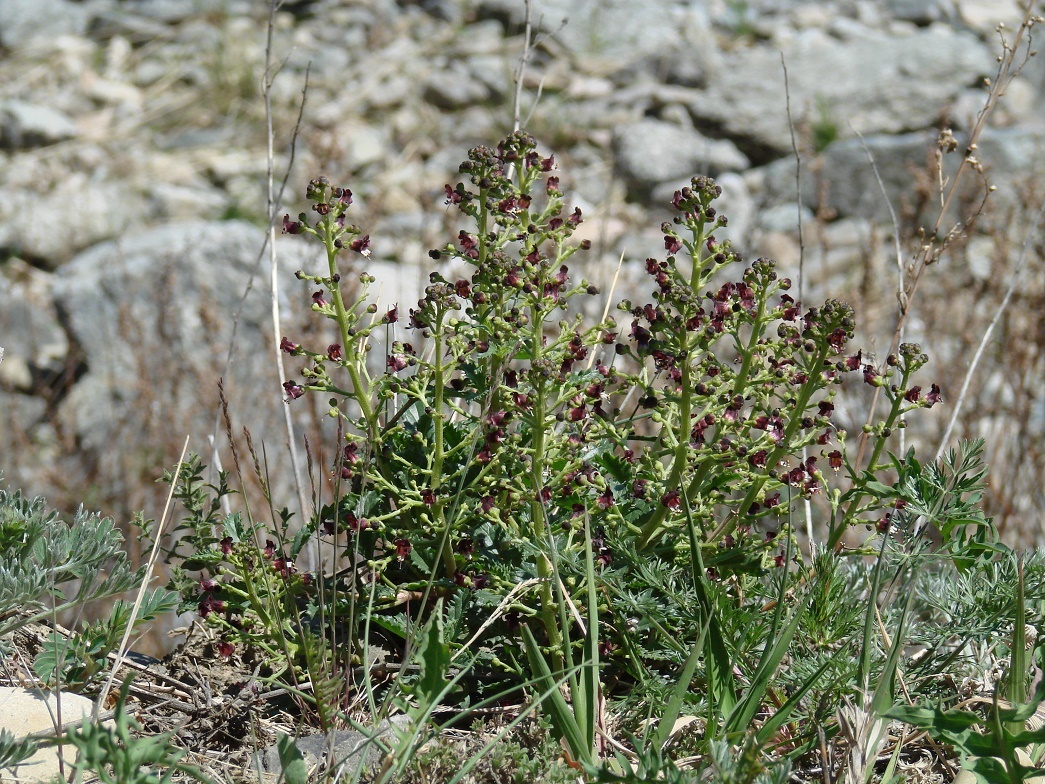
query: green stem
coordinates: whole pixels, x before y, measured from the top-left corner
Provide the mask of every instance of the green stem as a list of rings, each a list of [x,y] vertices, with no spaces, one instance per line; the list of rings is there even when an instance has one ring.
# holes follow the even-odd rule
[[[827,544],[827,548],[836,549],[840,546],[841,539],[851,522],[852,517],[858,512],[860,505],[868,494],[865,490],[856,494],[848,505],[845,512],[841,517],[841,523],[831,531]],[[899,416],[904,401],[902,394],[896,394],[888,414],[883,424],[884,428],[892,428]],[[886,437],[878,437],[876,441],[867,465],[869,471],[873,472],[881,456],[886,444]],[[897,388],[902,390],[907,388],[908,374],[904,373],[901,385]]]

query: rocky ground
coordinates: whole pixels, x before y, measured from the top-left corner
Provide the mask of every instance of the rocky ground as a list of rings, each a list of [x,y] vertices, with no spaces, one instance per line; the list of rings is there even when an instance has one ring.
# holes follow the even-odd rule
[[[223,375],[235,432],[246,424],[266,449],[272,476],[286,476],[268,299],[265,114],[262,93],[268,3],[256,0],[0,0],[0,347],[0,464],[6,481],[70,507],[83,502],[125,518],[138,507],[159,516],[157,475],[176,460],[186,434],[194,451],[207,453],[210,434],[224,440],[215,382]],[[662,251],[661,224],[671,192],[699,172],[720,178],[731,239],[747,254],[776,257],[791,276],[798,273],[801,213],[806,298],[845,297],[857,307],[864,346],[884,352],[896,318],[893,206],[907,260],[938,212],[940,179],[955,176],[957,156],[937,177],[930,168],[940,129],[951,128],[962,150],[997,68],[1000,20],[1012,36],[1021,15],[1016,2],[943,0],[642,0],[533,0],[534,45],[522,79],[521,120],[557,159],[566,191],[588,216],[581,235],[595,243],[584,272],[608,291],[620,255],[633,261]],[[277,182],[293,160],[281,213],[299,211],[306,180],[321,173],[354,189],[358,222],[374,239],[372,263],[382,302],[409,305],[426,277],[427,251],[455,235],[441,193],[471,145],[494,143],[512,129],[515,83],[526,36],[524,0],[301,0],[284,4],[274,18],[271,93]],[[973,233],[963,234],[925,283],[907,337],[926,341],[936,360],[931,369],[953,402],[976,345],[1005,293],[1041,194],[1045,68],[1032,59],[1010,85],[978,147],[994,193]],[[1035,241],[1018,289],[977,374],[959,424],[959,436],[987,435],[998,481],[989,503],[1013,535],[1034,540],[1033,515],[1045,509],[1039,480],[1045,461],[1043,272]],[[308,293],[291,273],[316,261],[299,237],[277,240],[285,334],[306,335]],[[944,224],[978,208],[983,183],[974,172]],[[781,57],[787,66],[793,130],[802,162],[801,209],[796,208],[795,162]],[[933,452],[946,420],[934,412],[920,433]],[[303,93],[307,98],[293,156],[290,147]],[[625,266],[617,296],[634,280]]]

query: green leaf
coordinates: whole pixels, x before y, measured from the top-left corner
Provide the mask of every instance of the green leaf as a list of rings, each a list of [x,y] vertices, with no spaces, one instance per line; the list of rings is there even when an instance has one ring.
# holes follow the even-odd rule
[[[294,738],[283,733],[279,733],[277,739],[277,747],[283,778],[286,784],[308,784],[307,766],[302,756],[300,749],[296,746]]]
[[[438,704],[449,681],[446,676],[451,660],[449,649],[444,640],[443,609],[443,600],[439,598],[431,617],[420,637],[416,653],[420,669],[419,677],[412,691],[417,700],[419,715],[428,712]]]

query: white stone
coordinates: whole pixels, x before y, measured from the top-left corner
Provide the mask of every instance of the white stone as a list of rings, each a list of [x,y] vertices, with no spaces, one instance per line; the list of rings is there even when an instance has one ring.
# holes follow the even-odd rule
[[[40,690],[9,687],[0,687],[0,730],[8,730],[19,740],[32,733],[54,732],[57,722],[58,697],[54,694]],[[0,780],[13,775],[19,782],[47,782],[59,773],[57,748],[41,749],[33,756],[19,765],[9,768],[0,769]],[[62,727],[68,728],[91,716],[94,704],[90,699],[76,694],[62,693],[60,700]],[[63,752],[68,774],[68,766],[74,761],[75,749],[67,745]]]

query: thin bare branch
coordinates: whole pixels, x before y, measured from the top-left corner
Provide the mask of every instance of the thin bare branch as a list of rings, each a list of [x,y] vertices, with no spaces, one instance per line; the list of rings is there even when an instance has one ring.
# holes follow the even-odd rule
[[[268,234],[268,243],[270,274],[270,299],[273,334],[272,346],[275,356],[281,396],[284,423],[287,433],[287,442],[295,488],[298,496],[301,520],[306,520],[308,509],[290,406],[282,397],[283,385],[287,380],[282,351],[280,345],[282,332],[279,299],[278,264],[275,239],[275,229],[277,208],[274,185],[274,138],[271,90],[277,72],[272,72],[272,42],[276,14],[283,0],[271,0],[266,35],[265,60],[265,77],[263,81],[263,93],[265,109],[267,142],[266,159],[267,210],[269,219]]]
[[[780,52],[780,56],[784,79],[786,107],[786,111],[793,154],[796,162],[796,170],[795,177],[797,224],[799,243],[798,300],[804,302],[804,273],[805,247],[802,216],[801,158],[797,143],[792,114],[788,72],[784,53]],[[812,555],[814,544],[811,501],[808,497],[803,499],[803,509],[810,552]],[[808,459],[808,447],[803,447],[802,458],[805,463]]]
[[[1045,204],[1038,212],[1033,225],[1025,238],[1007,291],[987,327],[967,370],[961,389],[954,404],[951,416],[933,460],[940,460],[950,439],[962,408],[977,367],[995,328],[1009,304],[1018,285],[1031,245],[1038,238],[1042,220],[1045,215]]]
[[[899,222],[894,207],[888,194],[873,155],[868,147],[862,134],[850,123],[850,128],[859,139],[863,148],[885,204],[888,210],[892,224],[897,268],[897,298],[902,310],[907,301],[902,250],[900,238]],[[900,443],[900,452],[905,454],[905,432],[902,428],[899,433]],[[902,343],[905,335],[905,326],[901,325],[899,329],[897,344]],[[881,388],[876,386],[872,400],[872,409],[875,407]]]
[[[1025,35],[1030,41],[1030,31],[1042,18],[1033,14],[1033,3],[1027,2],[1023,18],[1011,45],[999,28],[1002,46],[997,72],[993,81],[988,80],[988,94],[970,133],[967,145],[956,173],[950,182],[939,213],[913,264],[914,275],[905,300],[901,301],[898,319],[887,354],[894,354],[898,349],[913,302],[927,268],[937,261],[956,236],[971,229],[980,210],[967,219],[961,220],[941,240],[939,233],[951,205],[956,195],[964,173],[969,170],[982,171],[981,164],[976,156],[979,139],[993,110],[1011,82],[1020,72],[1027,61],[1034,53],[1029,47],[1023,61],[1016,65],[1016,59]],[[869,441],[868,432],[863,432],[861,436],[855,465],[860,466]],[[873,423],[879,397],[875,396],[868,411],[867,424]],[[939,144],[944,144],[945,139],[942,135]]]
[[[513,131],[520,131],[520,124],[522,95],[525,78],[525,73],[532,47],[531,0],[525,0],[524,47],[516,74],[516,87],[513,111]]]

